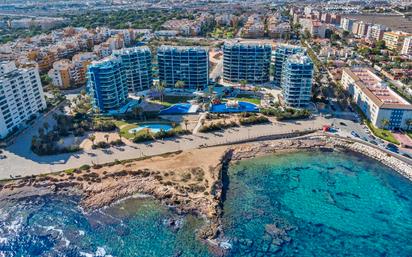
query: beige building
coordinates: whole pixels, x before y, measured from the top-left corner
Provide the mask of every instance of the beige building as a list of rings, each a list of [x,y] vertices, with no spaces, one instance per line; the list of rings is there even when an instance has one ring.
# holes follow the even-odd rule
[[[396,51],[400,51],[402,49],[404,42],[405,38],[412,36],[412,34],[406,33],[400,31],[397,31],[393,32],[385,32],[383,36],[383,40],[385,41],[385,44],[388,49]]]
[[[408,129],[407,121],[412,119],[412,105],[405,100],[388,87],[380,77],[375,74],[370,68],[345,68],[343,70],[341,82],[344,87],[350,94],[353,98],[353,100],[375,127],[381,128],[385,128],[393,130],[400,129]],[[385,121],[388,121],[389,124],[385,126]]]

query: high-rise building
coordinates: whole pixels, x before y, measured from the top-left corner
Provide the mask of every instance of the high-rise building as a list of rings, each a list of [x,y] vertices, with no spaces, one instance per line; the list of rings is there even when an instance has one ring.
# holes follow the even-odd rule
[[[342,29],[346,30],[347,31],[352,31],[352,29],[353,25],[356,20],[351,19],[347,18],[343,18],[342,20],[341,18],[341,25]]]
[[[129,92],[136,94],[142,91],[147,90],[152,86],[152,76],[151,53],[149,47],[135,47],[131,48],[127,48],[115,51],[114,51],[113,55],[122,59],[122,65],[125,70]]]
[[[208,85],[209,77],[209,55],[207,49],[200,47],[186,47],[166,46],[162,46],[158,48],[157,54],[159,74],[159,80],[165,82],[167,87],[174,87],[177,81],[183,81],[185,88],[194,89],[200,89],[205,87]]]
[[[308,106],[311,100],[312,94],[312,81],[313,75],[314,65],[311,59],[307,56],[301,53],[289,56],[284,64],[282,75],[282,87],[283,97],[286,104],[291,107],[304,107]]]
[[[387,29],[385,26],[378,24],[376,24],[369,27],[367,33],[367,37],[368,39],[378,41],[383,39],[384,32],[388,30]]]
[[[88,78],[88,92],[91,97],[93,106],[101,112],[103,113],[111,111],[117,111],[127,104],[128,90],[126,74],[122,64],[122,60],[117,57],[111,56],[99,61],[92,62],[89,66],[87,74]]]
[[[37,115],[42,110],[46,109],[46,103],[38,70],[37,68],[17,68],[14,62],[0,62],[0,138],[4,138],[12,131],[19,128],[24,122]]]
[[[385,32],[383,36],[383,40],[385,41],[385,44],[388,49],[396,51],[400,51],[402,49],[404,42],[405,38],[412,36],[412,34],[407,33],[400,31],[397,31],[393,32]]]
[[[271,54],[271,45],[238,43],[226,43],[223,47],[223,77],[225,81],[232,82],[238,82],[245,79],[248,83],[264,83],[269,81],[269,74]]]
[[[280,87],[281,85],[281,78],[284,61],[285,62],[289,56],[299,53],[303,53],[304,49],[301,47],[290,45],[282,45],[278,47],[274,51],[273,55],[274,69],[274,77],[273,82],[274,80],[274,85]]]
[[[412,36],[405,38],[403,46],[401,52],[401,54],[406,55],[412,55]]]

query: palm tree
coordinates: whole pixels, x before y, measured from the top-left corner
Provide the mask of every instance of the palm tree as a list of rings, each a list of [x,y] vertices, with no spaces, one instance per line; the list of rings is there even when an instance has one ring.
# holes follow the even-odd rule
[[[407,129],[410,130],[410,128],[412,125],[412,119],[407,119],[409,120],[406,120]]]
[[[104,137],[106,140],[108,144],[109,136],[108,134],[105,134]]]
[[[381,124],[384,129],[388,128],[386,127],[389,126],[390,122],[388,119],[387,119],[385,118],[381,120]]]
[[[49,125],[46,121],[43,125],[44,128],[46,132],[47,132],[47,131],[49,127]]]
[[[189,123],[188,119],[185,118],[184,121],[186,131],[187,129],[188,123]]]
[[[242,80],[239,81],[239,85],[240,84],[242,88],[246,86],[247,84],[247,80],[242,79]]]
[[[185,82],[180,80],[178,80],[175,84],[175,88],[178,89],[184,89],[185,85]]]
[[[143,111],[143,109],[139,106],[136,107],[132,109],[133,115],[136,119],[137,118],[139,117],[139,119],[141,118]]]
[[[91,135],[87,138],[92,142],[92,145],[94,145],[94,142],[96,138],[95,135],[91,134],[93,135]]]

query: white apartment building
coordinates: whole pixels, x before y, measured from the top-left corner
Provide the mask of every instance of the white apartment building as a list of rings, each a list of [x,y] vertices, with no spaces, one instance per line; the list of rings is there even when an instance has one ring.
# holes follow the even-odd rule
[[[408,129],[407,121],[412,118],[412,105],[405,100],[388,87],[380,77],[375,74],[370,68],[345,68],[343,70],[341,82],[344,87],[351,95],[354,101],[375,127],[383,128],[383,120],[389,120],[389,125],[385,128],[393,130],[400,129]]]
[[[406,55],[412,55],[412,36],[410,37],[405,38],[403,46],[401,52],[401,54]]]
[[[383,39],[384,32],[388,30],[385,26],[379,24],[375,24],[371,26],[368,29],[366,37],[371,40],[373,40],[378,41]]]
[[[0,62],[0,138],[4,138],[11,132],[19,127],[24,126],[24,122],[33,117],[46,108],[46,103],[39,74],[37,68],[17,68],[14,62]]]

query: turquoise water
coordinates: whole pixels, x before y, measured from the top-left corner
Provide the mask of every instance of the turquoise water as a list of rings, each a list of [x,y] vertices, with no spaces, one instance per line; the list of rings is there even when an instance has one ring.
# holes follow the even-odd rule
[[[227,108],[226,103],[219,104],[215,104],[211,106],[210,112],[217,113],[230,113],[249,112],[258,112],[259,110],[259,108],[254,104],[247,102],[245,102],[239,101],[238,104],[240,106],[236,107],[228,107]]]
[[[374,161],[358,155],[337,153],[292,153],[243,161],[230,169],[228,175],[229,185],[224,206],[224,224],[226,236],[233,241],[233,256],[240,256],[412,256],[412,186],[410,182],[402,178],[389,169]]]
[[[284,154],[242,161],[230,167],[225,177],[226,192],[224,202],[223,226],[225,239],[233,246],[228,256],[390,256],[404,257],[412,256],[412,184],[377,162],[352,154],[315,152]],[[0,256],[195,256],[212,256],[205,245],[196,239],[196,232],[205,222],[193,216],[180,216],[168,209],[152,198],[130,198],[104,209],[86,214],[77,206],[79,199],[60,196],[36,196],[15,201],[0,201]]]
[[[172,129],[172,127],[170,124],[166,124],[158,123],[160,124],[154,123],[149,123],[147,124],[139,124],[139,126],[135,128],[129,130],[129,133],[133,133],[138,132],[144,129],[148,129],[153,133],[157,133],[161,131],[162,130],[164,131],[168,131]]]

